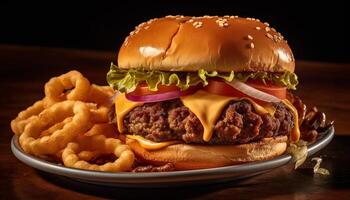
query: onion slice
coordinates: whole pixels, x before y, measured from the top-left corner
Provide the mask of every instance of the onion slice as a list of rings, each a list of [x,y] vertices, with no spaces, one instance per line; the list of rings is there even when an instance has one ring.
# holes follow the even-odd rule
[[[282,100],[274,96],[261,91],[254,88],[240,81],[236,80],[232,80],[231,82],[226,81],[227,84],[245,94],[259,100],[267,102],[274,102],[276,103],[281,101]]]
[[[170,91],[172,92],[159,93],[161,94],[147,95],[139,96],[133,95],[129,93],[127,93],[125,94],[127,99],[131,101],[139,102],[150,103],[162,101],[170,100],[178,98],[183,95],[181,91]]]
[[[189,89],[183,91],[179,90],[175,90],[161,93],[146,95],[136,95],[131,92],[132,93],[126,93],[125,95],[128,100],[137,102],[150,103],[163,101],[175,99],[180,97],[181,96],[191,95],[201,88],[202,87],[196,86],[195,86],[188,88]]]

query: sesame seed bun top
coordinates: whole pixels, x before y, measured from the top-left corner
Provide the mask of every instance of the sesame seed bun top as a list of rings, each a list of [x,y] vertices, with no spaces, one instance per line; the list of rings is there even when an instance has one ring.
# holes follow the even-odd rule
[[[204,69],[210,71],[228,72],[233,70],[237,72],[250,71],[282,72],[287,71],[294,72],[295,62],[292,52],[283,36],[274,29],[270,27],[268,23],[263,23],[256,19],[252,18],[242,18],[235,16],[226,16],[222,17],[212,16],[195,17],[175,16],[166,16],[168,17],[153,19],[139,25],[125,40],[119,51],[118,60],[118,67],[126,69],[132,68],[150,70],[177,71],[196,71],[200,69]]]

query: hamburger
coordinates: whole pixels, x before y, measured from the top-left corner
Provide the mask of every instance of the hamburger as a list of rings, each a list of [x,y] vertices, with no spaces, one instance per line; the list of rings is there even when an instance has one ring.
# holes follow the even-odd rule
[[[292,51],[283,36],[273,28],[257,19],[234,16],[205,16],[201,17],[167,16],[142,23],[126,38],[119,51],[116,65],[112,63],[107,78],[109,85],[117,91],[114,101],[113,120],[117,125],[120,137],[132,148],[138,158],[148,164],[159,166],[169,163],[173,164],[176,170],[203,169],[271,159],[284,153],[288,142],[296,142],[300,139],[299,120],[302,114],[292,100],[290,90],[295,90],[298,83],[297,77],[294,73],[295,63]]]

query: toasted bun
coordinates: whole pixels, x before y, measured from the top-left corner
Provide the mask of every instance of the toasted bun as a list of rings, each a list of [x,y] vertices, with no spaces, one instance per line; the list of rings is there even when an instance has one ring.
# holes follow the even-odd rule
[[[120,49],[118,57],[118,67],[126,69],[133,68],[149,70],[178,71],[195,71],[202,69],[209,71],[229,72],[233,70],[237,72],[248,71],[256,71],[279,72],[287,71],[294,72],[295,64],[292,52],[287,43],[281,34],[277,32],[267,24],[253,18],[243,18],[231,16],[219,17],[211,17],[209,16],[199,17],[169,16],[162,18],[154,19],[139,25],[126,39]]]
[[[266,138],[259,142],[239,145],[200,145],[178,144],[172,145],[159,150],[149,151],[141,147],[137,141],[132,139],[127,138],[126,143],[130,146],[137,156],[146,162],[151,164],[158,165],[169,163],[174,163],[176,170],[183,170],[198,169],[218,167],[233,165],[248,162],[271,159],[284,153],[287,146],[286,142],[287,140],[287,136],[280,136],[275,138]]]

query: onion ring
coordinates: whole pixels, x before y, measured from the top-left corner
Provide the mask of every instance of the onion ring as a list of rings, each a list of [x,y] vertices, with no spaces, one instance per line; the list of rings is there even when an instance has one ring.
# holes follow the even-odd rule
[[[117,172],[130,171],[132,167],[135,158],[134,154],[130,149],[128,145],[122,144],[120,140],[112,138],[107,138],[103,135],[97,135],[95,136],[87,137],[83,137],[82,140],[79,140],[79,143],[69,143],[63,151],[62,155],[62,159],[65,166],[69,167],[82,169],[89,170],[104,171]],[[102,165],[92,164],[86,161],[86,159],[90,160],[94,156],[103,154],[112,153],[118,158],[113,162],[108,162]],[[85,153],[81,153],[83,148]],[[84,149],[91,149],[89,151]]]
[[[66,100],[81,100],[81,101],[85,100],[90,88],[90,82],[79,72],[74,70],[64,74],[63,74],[57,77],[51,78],[45,85],[45,94],[48,100],[47,104],[51,105],[57,102],[60,102]],[[66,90],[70,90],[69,92],[65,93]]]
[[[98,86],[100,85],[91,84],[89,92],[87,98],[87,102],[95,103],[99,105],[112,105],[111,98],[114,94],[114,90],[111,87],[107,86]]]
[[[39,100],[25,110],[21,111],[14,120],[11,121],[11,128],[13,132],[17,135],[20,135],[24,130],[27,124],[36,118],[38,114],[42,112],[45,108],[45,100]]]
[[[110,108],[105,106],[98,106],[97,104],[93,103],[87,103],[85,104],[89,107],[91,114],[91,121],[95,123],[105,123],[109,122],[109,117],[108,115]]]
[[[78,135],[83,133],[87,131],[92,125],[90,122],[90,112],[88,107],[84,103],[77,101],[62,101],[64,102],[57,103],[45,110],[35,119],[27,125],[19,139],[21,146],[25,152],[35,155],[39,156],[48,155],[52,155],[56,154],[62,149]],[[50,135],[44,136],[42,137],[40,136],[43,131],[55,124],[62,121],[69,117],[73,117],[71,122],[65,124],[61,130],[57,130]]]
[[[107,123],[103,123],[101,124],[95,124],[90,130],[85,133],[84,132],[84,136],[88,136],[103,135],[107,137],[108,138],[112,138],[110,137],[116,138],[117,136],[117,129],[114,124]]]
[[[63,121],[56,124],[55,124],[46,130],[44,130],[44,131],[40,133],[40,137],[41,137],[45,136],[50,135],[56,131],[62,129],[66,123],[68,123],[72,121],[72,117],[69,117],[63,120]]]

